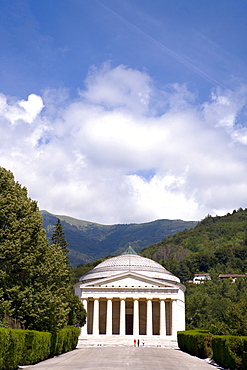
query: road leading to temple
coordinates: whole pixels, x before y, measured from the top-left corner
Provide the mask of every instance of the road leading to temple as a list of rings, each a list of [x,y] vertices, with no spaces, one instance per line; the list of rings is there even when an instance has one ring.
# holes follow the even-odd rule
[[[106,370],[112,369],[117,370],[131,369],[136,370],[148,370],[152,369],[173,370],[215,370],[220,368],[208,363],[204,360],[191,356],[177,349],[150,348],[145,346],[143,347],[104,347],[80,348],[65,354],[53,358],[32,366],[26,366],[21,368],[36,370],[87,370],[91,369]]]

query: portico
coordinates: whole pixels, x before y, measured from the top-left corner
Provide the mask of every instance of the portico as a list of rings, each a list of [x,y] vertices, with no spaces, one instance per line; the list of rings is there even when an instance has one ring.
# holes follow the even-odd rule
[[[184,309],[184,293],[185,287],[180,283],[179,279],[170,273],[157,263],[146,258],[136,255],[131,248],[128,253],[117,257],[114,257],[103,262],[81,278],[79,282],[75,285],[75,291],[82,301],[87,312],[87,319],[86,323],[81,330],[81,337],[96,336],[102,335],[111,336],[115,335],[124,336],[132,335],[136,337],[139,336],[158,336],[164,338],[176,338],[176,334],[178,330],[184,330],[185,326]]]

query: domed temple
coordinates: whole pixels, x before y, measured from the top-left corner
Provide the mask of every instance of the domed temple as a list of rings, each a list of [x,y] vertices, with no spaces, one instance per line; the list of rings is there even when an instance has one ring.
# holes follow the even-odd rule
[[[136,337],[141,336],[151,337],[154,336],[160,336],[160,338],[176,339],[177,330],[185,330],[185,306],[184,297],[185,287],[181,284],[179,279],[155,261],[137,255],[130,246],[123,254],[106,260],[98,265],[79,279],[79,282],[75,286],[75,292],[82,301],[87,312],[87,323],[82,327],[81,334],[81,338],[85,338],[102,335],[111,336],[117,335],[122,336],[132,335]]]

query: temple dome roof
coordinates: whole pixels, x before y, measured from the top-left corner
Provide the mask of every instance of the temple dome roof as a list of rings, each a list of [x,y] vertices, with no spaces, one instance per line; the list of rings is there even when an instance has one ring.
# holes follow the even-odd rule
[[[158,263],[150,259],[137,255],[132,249],[128,248],[123,254],[106,260],[102,262],[93,269],[80,278],[80,281],[85,283],[89,281],[103,279],[108,277],[112,277],[124,273],[135,273],[147,277],[156,279],[160,281],[167,280],[179,283],[181,281],[175,276]]]

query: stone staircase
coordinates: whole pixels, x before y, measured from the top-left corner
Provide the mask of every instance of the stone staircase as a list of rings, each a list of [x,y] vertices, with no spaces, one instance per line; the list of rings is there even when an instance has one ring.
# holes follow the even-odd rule
[[[108,337],[104,335],[100,336],[80,337],[78,341],[77,348],[90,347],[134,347],[134,340],[136,340],[136,347],[138,346],[137,341],[139,338],[139,346],[169,348],[178,349],[177,340],[168,339],[164,338],[154,337],[141,336],[137,338],[131,335],[123,337],[120,337],[119,335]]]

